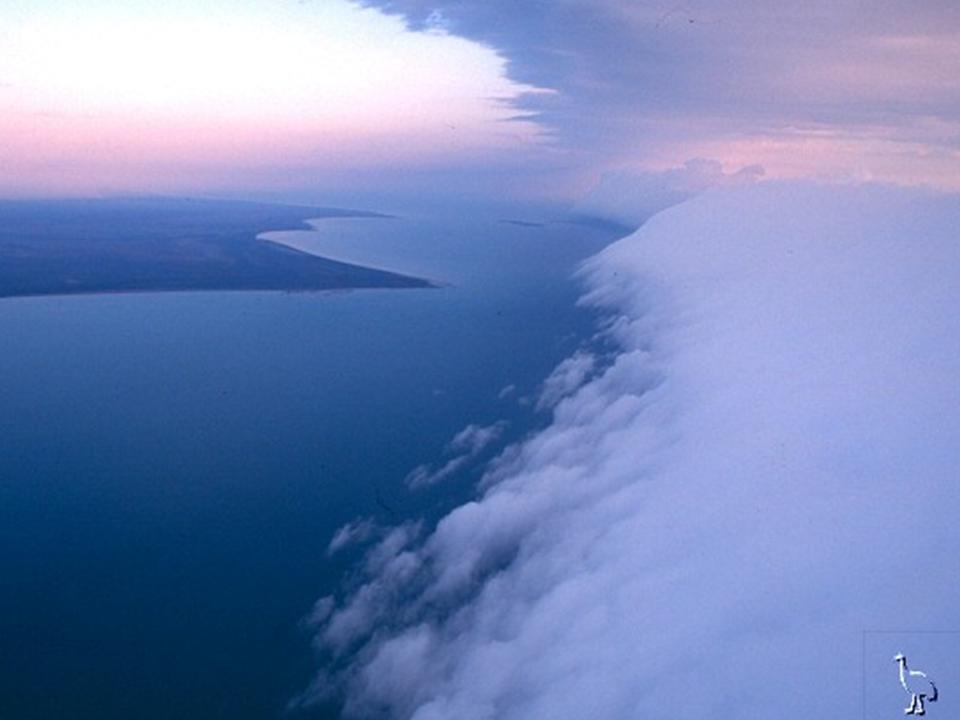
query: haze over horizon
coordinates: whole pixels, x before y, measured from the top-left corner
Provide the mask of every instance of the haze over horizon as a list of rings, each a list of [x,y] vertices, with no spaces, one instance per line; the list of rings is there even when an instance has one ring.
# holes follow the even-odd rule
[[[607,172],[645,172],[679,166],[693,157],[718,161],[729,171],[760,164],[767,176],[880,181],[960,189],[960,88],[960,8],[949,2],[904,3],[818,0],[795,10],[758,1],[702,0],[687,3],[572,0],[564,3],[443,0],[323,0],[247,0],[206,4],[44,0],[8,6],[0,33],[0,134],[11,140],[0,146],[0,196],[181,194],[272,199],[291,202],[360,202],[385,198],[491,201],[512,199],[576,201]]]

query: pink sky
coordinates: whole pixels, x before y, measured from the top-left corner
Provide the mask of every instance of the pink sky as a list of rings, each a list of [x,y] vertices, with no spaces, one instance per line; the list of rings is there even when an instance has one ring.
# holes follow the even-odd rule
[[[574,197],[584,194],[605,170],[644,170],[678,166],[691,157],[720,160],[730,170],[761,163],[769,177],[867,179],[960,189],[960,13],[940,3],[887,7],[865,16],[857,0],[816,0],[797,8],[753,0],[694,0],[684,5],[606,0],[570,0],[550,14],[512,0],[365,0],[408,12],[419,31],[408,30],[402,18],[341,0],[295,3],[238,0],[145,2],[39,0],[6,12],[0,43],[0,195],[96,195],[137,192],[304,196],[373,188],[419,193],[476,192],[507,196]]]
[[[320,7],[265,12],[263,4],[245,2],[199,12],[186,6],[123,12],[95,4],[81,11],[62,3],[22,17],[0,32],[0,167],[0,195],[240,190],[317,182],[374,167],[390,170],[408,167],[425,169],[455,162],[478,162],[544,142],[543,131],[532,122],[503,121],[514,113],[508,102],[523,92],[536,91],[507,79],[503,59],[487,47],[439,32],[411,33],[397,19],[335,1]]]

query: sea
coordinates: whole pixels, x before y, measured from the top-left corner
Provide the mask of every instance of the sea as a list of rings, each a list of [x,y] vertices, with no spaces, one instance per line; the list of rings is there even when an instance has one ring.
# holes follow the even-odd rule
[[[449,216],[330,218],[315,221],[313,230],[266,234],[265,238],[329,257],[429,278],[437,288],[301,293],[265,292],[198,292],[21,298],[0,302],[0,719],[162,720],[279,718],[318,668],[305,618],[316,600],[341,588],[357,561],[359,549],[331,556],[326,549],[337,528],[357,518],[372,517],[385,524],[418,517],[430,522],[474,492],[485,460],[549,420],[534,410],[539,386],[555,365],[591,339],[596,319],[578,304],[577,264],[622,234],[620,228],[548,217]],[[506,428],[499,442],[441,484],[414,492],[403,481],[420,464],[441,462],[452,437],[469,425],[496,424]]]

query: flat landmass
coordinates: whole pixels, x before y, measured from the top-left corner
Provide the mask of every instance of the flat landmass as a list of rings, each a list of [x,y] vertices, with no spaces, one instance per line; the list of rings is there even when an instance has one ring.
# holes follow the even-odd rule
[[[307,291],[355,288],[401,288],[432,287],[426,280],[324,258],[256,237],[266,231],[302,229],[307,219],[323,217],[386,217],[375,213],[325,208],[224,201],[152,199],[0,201],[0,297],[128,292],[203,290],[274,290]]]

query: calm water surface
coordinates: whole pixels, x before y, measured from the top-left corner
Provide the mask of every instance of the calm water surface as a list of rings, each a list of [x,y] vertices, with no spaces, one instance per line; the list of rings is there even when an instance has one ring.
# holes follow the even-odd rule
[[[510,440],[539,422],[516,398],[530,392],[590,332],[590,317],[573,307],[578,289],[569,276],[576,263],[613,239],[611,232],[560,223],[528,228],[492,220],[342,219],[318,222],[319,232],[284,235],[285,241],[335,257],[418,274],[448,284],[441,289],[304,294],[262,293],[192,293],[0,300],[0,711],[2,719],[271,718],[282,716],[285,702],[309,681],[312,665],[308,636],[298,623],[316,598],[335,589],[351,558],[327,558],[324,549],[337,526],[363,515],[435,515],[468,492],[478,469],[425,493],[409,493],[401,482],[411,467],[437,459],[451,436],[470,422],[510,421]],[[497,396],[507,384],[519,389],[510,399]]]

